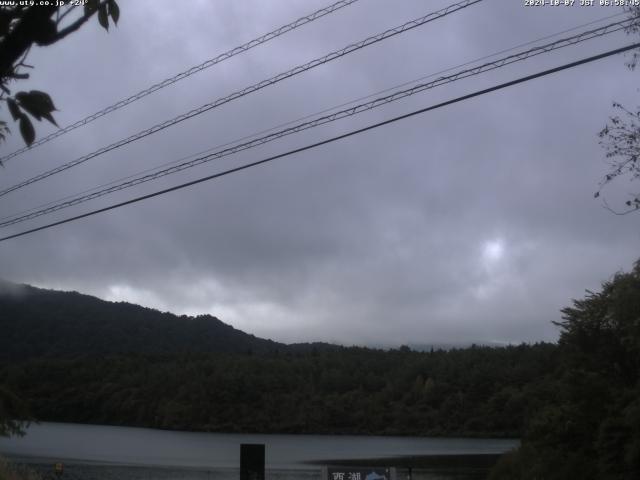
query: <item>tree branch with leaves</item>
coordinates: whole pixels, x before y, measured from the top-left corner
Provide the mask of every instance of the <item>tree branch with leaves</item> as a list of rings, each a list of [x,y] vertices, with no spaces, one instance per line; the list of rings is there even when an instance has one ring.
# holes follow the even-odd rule
[[[640,179],[640,106],[634,110],[628,109],[618,102],[614,102],[613,107],[618,113],[610,117],[607,125],[599,132],[600,144],[605,150],[610,169],[600,183],[594,197],[600,197],[603,189],[615,180],[624,177],[629,177],[633,181]],[[630,193],[630,197],[624,203],[624,207],[611,207],[603,197],[603,204],[608,210],[617,215],[625,215],[640,210],[640,192]],[[626,29],[627,34],[640,35],[640,5],[625,8],[632,21]],[[625,64],[633,72],[640,60],[640,51],[636,50],[632,54],[631,60]]]
[[[13,121],[18,123],[21,135],[27,145],[31,145],[35,139],[35,130],[31,119],[46,120],[57,126],[52,113],[57,110],[51,98],[47,93],[39,90],[21,91],[13,94],[10,85],[14,82],[29,78],[29,74],[24,70],[34,68],[24,62],[33,46],[48,46],[56,43],[79,29],[96,14],[99,23],[105,30],[109,30],[109,19],[116,25],[120,16],[120,11],[116,0],[88,0],[84,7],[44,5],[25,6],[20,4],[0,6],[0,101],[5,102]],[[0,141],[4,140],[10,132],[7,121],[0,120]]]
[[[0,5],[0,105],[4,102],[13,121],[18,123],[21,135],[27,145],[31,145],[35,139],[35,131],[31,118],[40,121],[44,119],[57,126],[53,113],[56,109],[51,97],[45,92],[38,90],[12,92],[13,83],[30,78],[26,70],[34,67],[25,63],[32,46],[48,46],[56,43],[79,29],[92,17],[97,14],[98,22],[107,31],[109,27],[109,18],[115,25],[119,21],[120,13],[116,0],[88,0],[83,7],[44,5],[22,5],[20,1],[13,5]],[[28,412],[25,405],[16,395],[0,384],[0,436],[22,434],[28,418]],[[0,142],[5,140],[10,131],[7,121],[0,119]]]

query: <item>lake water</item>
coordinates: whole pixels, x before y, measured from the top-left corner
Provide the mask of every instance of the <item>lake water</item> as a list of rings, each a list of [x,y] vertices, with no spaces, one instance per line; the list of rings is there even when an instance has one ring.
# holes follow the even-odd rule
[[[261,443],[266,445],[266,460],[267,478],[271,480],[319,479],[322,465],[352,462],[366,464],[368,459],[384,459],[391,467],[398,457],[489,455],[500,454],[517,446],[517,440],[354,436],[302,435],[221,434],[166,431],[138,428],[51,423],[30,425],[25,438],[0,438],[0,454],[19,462],[29,463],[44,471],[50,471],[54,462],[63,462],[65,466],[64,480],[161,480],[235,480],[239,478],[240,443]],[[414,470],[413,480],[484,478],[487,469],[457,458],[456,464]],[[407,478],[403,469],[398,478]]]

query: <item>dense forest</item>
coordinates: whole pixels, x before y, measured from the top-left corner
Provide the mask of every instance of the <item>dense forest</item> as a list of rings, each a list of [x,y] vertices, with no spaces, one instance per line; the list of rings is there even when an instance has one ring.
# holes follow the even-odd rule
[[[492,473],[492,479],[640,479],[640,262],[630,273],[618,273],[596,293],[591,292],[562,311],[559,344],[522,345],[497,348],[479,346],[457,349],[417,352],[405,347],[389,350],[310,344],[289,346],[247,335],[211,317],[179,317],[128,304],[106,302],[75,293],[62,293],[29,288],[5,288],[0,296],[0,419],[24,414],[40,420],[76,422],[222,432],[344,433],[408,435],[505,436],[523,438],[520,449],[503,457]]]
[[[238,432],[345,433],[422,435],[471,435],[520,436],[522,419],[539,408],[544,400],[539,394],[546,388],[537,381],[553,369],[556,346],[540,345],[497,349],[476,347],[463,350],[420,353],[403,349],[387,352],[358,348],[300,353],[242,354],[201,354],[161,356],[127,355],[99,358],[31,360],[6,364],[0,370],[0,381],[28,402],[36,419],[207,431]]]

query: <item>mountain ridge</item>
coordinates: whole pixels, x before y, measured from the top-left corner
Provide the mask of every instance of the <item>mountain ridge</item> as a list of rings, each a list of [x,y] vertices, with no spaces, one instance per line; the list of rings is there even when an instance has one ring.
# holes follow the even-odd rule
[[[156,354],[197,353],[264,353],[276,351],[305,351],[311,349],[340,348],[329,344],[319,343],[299,343],[290,345],[269,339],[264,339],[235,328],[208,314],[195,316],[179,315],[126,302],[113,302],[77,292],[46,289],[0,280],[0,328],[3,334],[0,338],[0,360],[19,360],[42,357],[61,357],[117,355],[127,353]]]

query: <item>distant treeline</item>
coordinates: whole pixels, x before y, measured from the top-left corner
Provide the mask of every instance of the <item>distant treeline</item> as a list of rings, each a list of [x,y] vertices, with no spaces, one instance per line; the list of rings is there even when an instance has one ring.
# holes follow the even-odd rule
[[[554,387],[545,380],[557,362],[557,347],[548,344],[503,348],[475,347],[459,350],[418,353],[405,348],[388,352],[359,348],[342,348],[332,351],[312,350],[304,353],[236,354],[198,354],[165,356],[123,355],[105,358],[41,359],[4,364],[0,368],[0,381],[27,402],[35,418],[43,420],[223,432],[334,433],[412,435],[519,436],[525,420],[546,401],[544,392]]]

